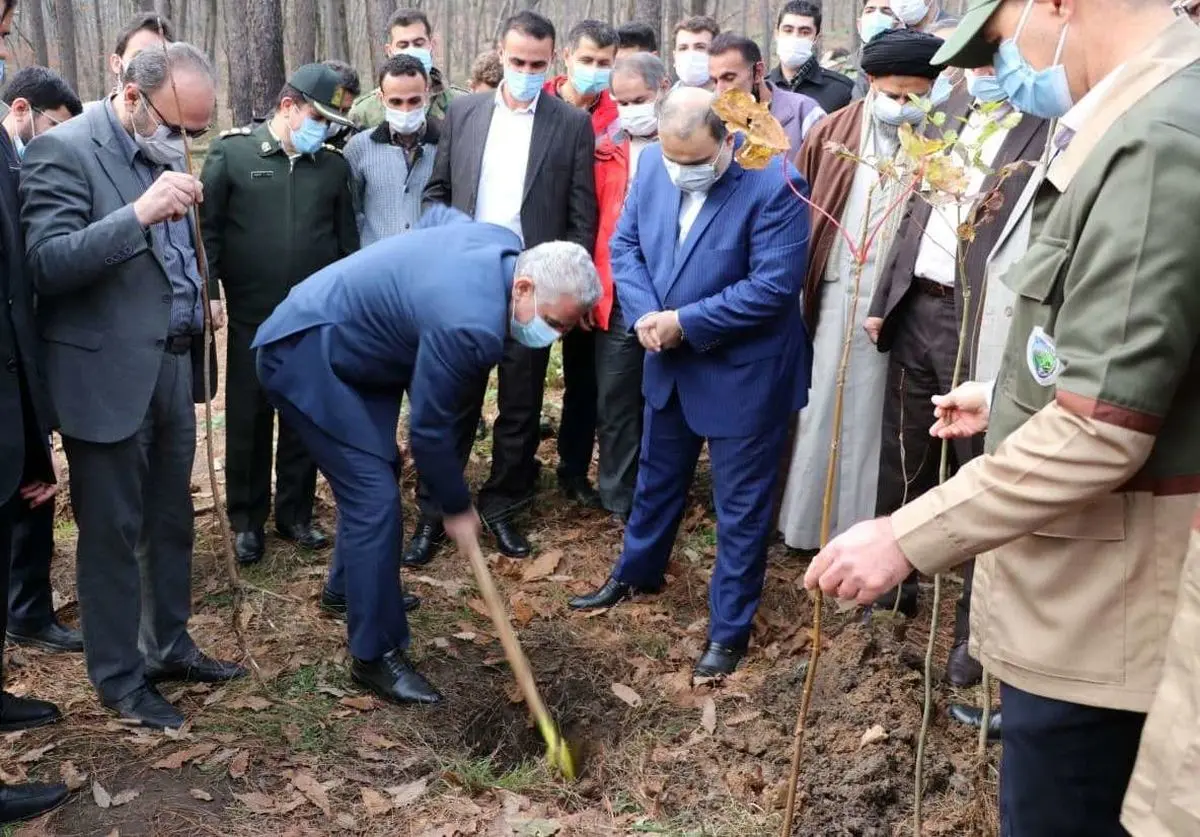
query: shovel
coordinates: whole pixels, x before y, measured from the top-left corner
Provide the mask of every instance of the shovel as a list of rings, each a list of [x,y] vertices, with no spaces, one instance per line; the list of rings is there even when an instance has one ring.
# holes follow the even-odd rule
[[[568,742],[561,734],[540,696],[527,658],[508,619],[504,603],[496,588],[488,566],[476,540],[466,550],[477,582],[501,642],[504,652],[524,699],[532,714],[547,746],[547,759],[550,765],[556,769],[568,780],[575,780],[577,759]]]

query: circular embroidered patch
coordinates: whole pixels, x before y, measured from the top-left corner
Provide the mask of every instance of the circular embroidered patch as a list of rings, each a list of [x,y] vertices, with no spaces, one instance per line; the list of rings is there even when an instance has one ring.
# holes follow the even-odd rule
[[[1039,326],[1032,329],[1027,342],[1026,353],[1027,366],[1036,383],[1045,388],[1054,385],[1061,369],[1061,364],[1057,354],[1054,339]]]

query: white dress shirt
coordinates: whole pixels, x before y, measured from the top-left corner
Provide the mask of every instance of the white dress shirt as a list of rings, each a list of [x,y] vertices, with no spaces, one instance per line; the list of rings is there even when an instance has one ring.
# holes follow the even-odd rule
[[[933,206],[919,248],[913,272],[917,277],[954,287],[957,270],[958,226],[968,220],[974,200],[980,197],[979,192],[987,175],[980,166],[967,165],[968,182],[964,200],[959,203],[952,202]],[[961,142],[965,148],[974,149],[985,124],[1005,118],[1007,111],[996,110],[985,114],[974,107],[961,133]],[[984,143],[980,151],[982,166],[990,167],[1009,132],[1002,129],[994,132]]]
[[[679,215],[679,228],[677,246],[681,247],[694,223],[707,197],[708,192],[681,191],[681,201]]]
[[[522,108],[514,109],[509,107],[503,95],[503,82],[495,94],[495,104],[482,158],[474,220],[495,224],[510,229],[524,241],[521,219],[521,211],[536,108],[541,94]]]

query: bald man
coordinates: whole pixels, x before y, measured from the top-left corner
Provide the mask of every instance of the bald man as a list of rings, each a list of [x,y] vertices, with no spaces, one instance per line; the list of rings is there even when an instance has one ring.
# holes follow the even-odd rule
[[[611,246],[614,277],[624,319],[647,352],[642,389],[646,400],[638,477],[622,555],[604,587],[569,603],[575,609],[610,607],[636,592],[660,590],[702,444],[708,442],[718,520],[718,549],[711,587],[709,642],[694,671],[697,678],[731,674],[745,652],[763,584],[779,460],[790,413],[801,408],[807,397],[811,350],[798,303],[810,223],[806,206],[792,191],[808,192],[806,184],[786,159],[776,158],[762,171],[746,170],[733,158],[738,143],[712,111],[713,95],[699,87],[680,87],[663,101],[659,123],[660,146],[647,147]]]

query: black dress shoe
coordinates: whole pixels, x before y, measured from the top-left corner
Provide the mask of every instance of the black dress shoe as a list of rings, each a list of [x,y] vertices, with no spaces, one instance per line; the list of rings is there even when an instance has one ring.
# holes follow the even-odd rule
[[[568,501],[587,508],[600,509],[603,505],[599,494],[586,477],[565,477],[559,476],[559,490]]]
[[[871,606],[878,611],[889,611],[895,609],[903,615],[909,618],[915,618],[918,612],[918,606],[919,586],[914,583],[904,582],[897,588],[893,588],[885,592]],[[896,606],[897,591],[899,591],[900,599],[898,609]]]
[[[334,592],[325,587],[322,592],[319,605],[320,609],[329,615],[339,618],[345,618],[347,611],[347,601],[345,596]],[[421,601],[417,596],[406,592],[402,592],[404,608],[407,612],[411,612],[419,608]]]
[[[351,675],[353,680],[386,700],[397,703],[434,704],[442,702],[443,697],[425,678],[416,671],[402,649],[394,649],[375,661],[352,660]]]
[[[951,704],[949,708],[948,713],[952,719],[958,722],[978,729],[982,723],[983,712],[981,708],[959,704]],[[1000,710],[995,710],[989,714],[989,721],[987,737],[990,740],[999,740],[1002,736],[1002,715]]]
[[[729,675],[733,673],[743,655],[743,651],[710,641],[693,670],[693,677],[698,678],[709,678]]]
[[[239,564],[246,565],[255,564],[263,559],[265,548],[265,538],[262,529],[235,533],[235,555]]]
[[[310,524],[286,524],[276,526],[276,533],[283,539],[309,550],[320,550],[329,546],[329,537],[320,528]]]
[[[411,539],[403,553],[401,562],[403,566],[414,567],[425,566],[431,561],[439,545],[445,541],[445,534],[441,521],[422,516],[419,521]]]
[[[29,646],[53,653],[77,653],[85,650],[81,632],[63,625],[56,620],[52,621],[39,630],[31,631],[10,628],[7,632],[7,639],[17,645]]]
[[[165,700],[154,685],[147,683],[121,699],[113,702],[104,701],[104,706],[117,712],[122,719],[139,722],[143,726],[154,729],[172,728],[177,729],[183,725],[185,718],[172,704]]]
[[[531,553],[530,543],[511,521],[497,521],[487,525],[496,539],[499,551],[504,555],[513,558],[525,558]]]
[[[968,640],[962,639],[955,642],[949,655],[946,670],[946,678],[951,685],[960,688],[970,687],[981,682],[983,673],[981,664],[970,656],[968,649]]]
[[[146,679],[152,683],[167,681],[179,681],[197,683],[220,683],[240,678],[246,675],[246,669],[234,663],[217,660],[206,655],[197,648],[193,648],[189,654],[182,658],[165,662],[155,666],[146,665]]]
[[[16,696],[4,691],[0,696],[0,732],[10,732],[41,727],[61,720],[61,713],[55,704],[37,699]]]
[[[69,797],[69,790],[65,784],[24,783],[26,784],[0,785],[0,825],[6,825],[36,818],[57,808],[66,802]]]
[[[601,588],[591,593],[573,598],[568,602],[568,607],[575,610],[583,610],[613,607],[621,601],[632,596],[636,593],[658,593],[660,588],[642,588],[622,582],[610,577]]]

